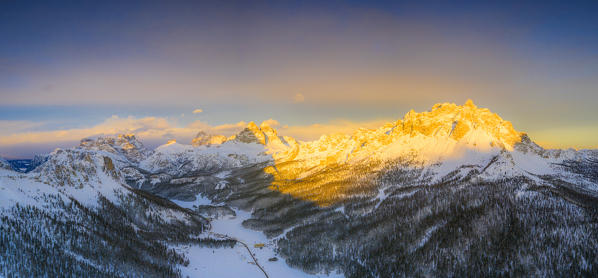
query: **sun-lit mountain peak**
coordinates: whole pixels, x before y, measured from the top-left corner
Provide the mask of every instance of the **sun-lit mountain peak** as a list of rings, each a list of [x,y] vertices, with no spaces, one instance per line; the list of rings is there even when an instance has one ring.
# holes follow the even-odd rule
[[[266,144],[266,139],[264,134],[260,128],[259,128],[253,121],[248,124],[246,128],[245,128],[235,136],[235,140],[244,143],[256,143],[264,145]]]
[[[221,144],[227,141],[264,145],[265,152],[272,155],[278,161],[303,160],[311,166],[366,160],[371,158],[378,159],[392,159],[413,152],[420,154],[421,158],[431,162],[442,158],[457,156],[467,149],[487,152],[505,150],[512,151],[517,143],[521,142],[523,133],[516,131],[510,123],[488,109],[476,106],[472,100],[468,100],[463,106],[452,103],[437,103],[430,110],[423,112],[408,111],[402,119],[383,125],[376,129],[360,128],[349,134],[324,134],[318,140],[307,142],[298,142],[290,137],[281,137],[270,124],[273,120],[264,121],[260,125],[250,121],[245,128],[237,134],[229,138],[222,136],[217,137],[200,132],[194,141],[195,145],[214,144]]]
[[[166,145],[169,145],[177,143],[176,139],[171,139],[167,141]]]
[[[461,106],[451,103],[442,103],[434,105],[430,111],[417,113],[412,110],[400,121],[398,121],[396,126],[393,130],[394,135],[401,135],[408,134],[412,136],[419,134],[427,136],[440,137],[448,137],[456,141],[471,141],[476,139],[476,135],[484,134],[495,144],[508,149],[512,149],[515,144],[521,141],[521,133],[515,130],[510,122],[504,120],[498,115],[485,108],[479,108],[474,104],[472,100],[468,100],[465,104]],[[470,142],[474,144],[477,142]]]
[[[266,122],[263,122],[260,124],[260,128],[259,128],[262,133],[268,137],[278,137],[277,131],[273,128]]]
[[[252,122],[249,122],[246,128],[256,132],[260,130],[260,129],[255,122],[251,121]]]
[[[474,104],[473,100],[469,99],[467,99],[467,100],[464,105],[464,106],[472,108],[476,108],[478,107]]]
[[[509,122],[487,109],[478,107],[469,99],[463,106],[452,103],[440,103],[433,106],[431,110],[424,112],[409,111],[403,118],[395,122],[385,124],[376,129],[359,128],[350,134],[324,134],[317,140],[309,142],[302,142],[297,146],[273,154],[276,166],[264,169],[275,178],[271,189],[290,194],[296,197],[313,201],[321,205],[327,205],[337,201],[335,196],[342,196],[348,194],[342,186],[327,186],[331,184],[342,184],[348,182],[362,166],[369,173],[378,172],[388,161],[407,160],[419,165],[429,166],[440,173],[444,173],[444,169],[456,165],[481,161],[488,166],[488,161],[506,152],[505,161],[512,161],[509,153],[516,151],[515,145],[529,145],[522,141],[523,133],[517,132]],[[312,195],[310,189],[318,188],[318,195]]]
[[[287,140],[278,136],[277,131],[268,124],[268,121],[264,121],[259,126],[253,122],[251,122],[240,132],[234,136],[232,140],[243,143],[255,143],[267,146],[267,152],[271,153],[276,152],[280,152],[285,150],[289,148],[289,143],[288,145]],[[296,143],[294,139],[291,141]]]
[[[309,142],[303,142],[296,148],[287,148],[274,156],[280,161],[299,160],[306,162],[305,167],[314,167],[320,165],[341,164],[373,159],[385,160],[403,156],[414,152],[418,154],[419,158],[432,163],[437,160],[449,157],[458,157],[468,150],[494,153],[503,150],[512,151],[517,143],[521,142],[522,134],[514,129],[511,123],[485,108],[479,108],[469,99],[463,106],[452,103],[440,103],[433,106],[431,110],[424,112],[409,111],[403,118],[393,123],[388,123],[377,129],[358,129],[350,134],[329,134],[323,135],[317,140]]]

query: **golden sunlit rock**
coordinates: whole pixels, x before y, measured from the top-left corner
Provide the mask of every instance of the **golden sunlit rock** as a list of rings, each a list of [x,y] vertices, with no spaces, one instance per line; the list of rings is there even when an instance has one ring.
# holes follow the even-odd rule
[[[218,145],[223,143],[227,141],[226,137],[222,135],[215,135],[209,134],[201,130],[191,142],[192,146],[213,145]]]
[[[298,144],[286,137],[285,141],[293,143],[271,152],[275,161],[274,165],[264,170],[275,178],[269,188],[306,200],[312,201],[323,206],[342,201],[349,191],[367,192],[372,189],[369,181],[386,162],[407,155],[411,156],[415,154],[417,159],[431,164],[441,158],[448,158],[459,155],[461,149],[473,149],[484,151],[495,149],[512,150],[515,144],[521,141],[522,133],[516,131],[510,122],[505,121],[496,114],[485,108],[478,108],[470,99],[462,106],[451,103],[435,104],[430,111],[418,113],[412,110],[407,113],[402,120],[387,124],[376,130],[358,129],[352,135],[340,134],[323,135],[319,140]],[[273,138],[280,140],[273,128],[264,126],[260,127],[251,122],[247,128],[263,145]],[[367,169],[361,169],[362,165],[367,165]],[[264,135],[265,129],[269,135]]]

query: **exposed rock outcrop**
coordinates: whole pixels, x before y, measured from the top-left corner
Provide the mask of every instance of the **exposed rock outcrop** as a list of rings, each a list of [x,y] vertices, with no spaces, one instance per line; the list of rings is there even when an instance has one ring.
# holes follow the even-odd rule
[[[209,134],[203,131],[200,131],[192,141],[191,144],[194,146],[199,146],[208,145],[206,146],[214,145],[218,145],[223,143],[227,141],[227,137],[226,137],[222,135],[215,135]]]

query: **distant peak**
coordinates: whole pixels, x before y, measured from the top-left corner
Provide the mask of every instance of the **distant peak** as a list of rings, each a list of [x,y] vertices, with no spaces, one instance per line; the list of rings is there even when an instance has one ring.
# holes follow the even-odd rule
[[[247,126],[247,127],[240,132],[235,136],[235,140],[240,142],[247,143],[254,143],[265,144],[265,136],[261,130],[255,123],[256,122],[251,121]]]
[[[144,157],[150,153],[150,150],[146,149],[140,141],[138,141],[134,134],[117,134],[119,135],[101,136],[93,138],[88,137],[81,140],[79,147],[84,149],[93,150],[100,150],[115,153],[123,153],[130,161],[140,161]]]
[[[267,146],[271,149],[283,149],[289,146],[287,141],[283,138],[279,137],[276,130],[272,126],[278,126],[278,121],[271,119],[261,122],[259,128],[253,121],[248,124],[247,127],[237,134],[234,139],[239,142],[248,143],[256,143]],[[289,140],[294,141],[294,138]]]
[[[469,99],[468,98],[464,105],[465,107],[469,107],[470,108],[476,109],[478,107],[474,104],[473,100]]]
[[[10,163],[6,160],[5,159],[0,157],[0,169],[10,170],[14,170]]]
[[[248,123],[247,128],[253,131],[255,131],[261,129],[255,124],[256,123],[252,121]]]
[[[190,143],[194,146],[211,145],[218,145],[223,143],[227,141],[226,137],[222,135],[213,135],[208,133],[204,131],[199,131],[195,138],[191,140],[193,141]]]
[[[111,135],[92,137],[88,137],[81,139],[80,144],[81,147],[88,147],[102,145],[116,145],[123,146],[127,145],[130,149],[132,145],[133,147],[143,148],[143,144],[138,140],[134,134],[119,134],[115,135]]]
[[[120,134],[116,137],[119,139],[121,139],[131,141],[136,141],[136,139],[135,135],[131,133],[126,133],[128,134]]]

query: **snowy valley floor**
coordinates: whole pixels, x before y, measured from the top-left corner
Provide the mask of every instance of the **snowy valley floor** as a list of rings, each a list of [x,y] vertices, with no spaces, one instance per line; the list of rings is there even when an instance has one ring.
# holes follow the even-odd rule
[[[174,248],[184,254],[189,259],[190,263],[187,267],[181,267],[182,277],[209,277],[232,278],[244,277],[249,278],[262,278],[266,276],[255,263],[245,247],[241,244],[236,244],[234,248],[211,248],[194,245],[179,245]],[[323,277],[338,278],[345,276],[336,273],[313,275],[306,273],[300,270],[289,267],[284,260],[276,255],[274,242],[270,240],[261,232],[248,229],[242,226],[242,222],[250,218],[251,214],[245,211],[234,209],[237,217],[215,219],[211,222],[212,228],[209,233],[210,237],[216,238],[229,237],[245,243],[254,255],[258,262],[270,278],[284,277],[295,278]],[[209,205],[212,201],[197,195],[197,201],[190,202],[175,201],[180,207],[191,208],[195,205]],[[264,244],[263,248],[255,248],[253,244]],[[278,257],[278,261],[268,261],[274,257]]]

